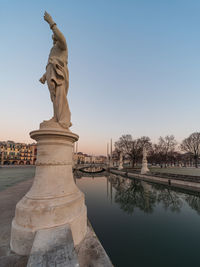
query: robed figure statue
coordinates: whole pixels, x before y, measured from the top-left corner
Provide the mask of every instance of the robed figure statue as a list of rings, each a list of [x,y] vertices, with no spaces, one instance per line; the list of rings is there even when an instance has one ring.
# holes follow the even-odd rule
[[[68,53],[66,39],[57,27],[51,16],[46,12],[44,14],[44,19],[49,25],[53,33],[52,37],[53,41],[53,47],[52,47],[49,55],[48,62],[46,68],[46,73],[40,78],[40,82],[44,84],[46,81],[49,89],[51,99],[53,103],[53,108],[54,114],[51,120],[58,123],[62,127],[68,129],[71,125],[71,115],[67,99],[67,95],[69,86],[69,76],[67,64],[68,64]]]

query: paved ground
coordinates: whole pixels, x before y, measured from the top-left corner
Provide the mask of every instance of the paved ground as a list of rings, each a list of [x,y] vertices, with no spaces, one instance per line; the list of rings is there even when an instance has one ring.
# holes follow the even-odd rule
[[[34,177],[35,171],[35,167],[33,166],[28,166],[24,167],[18,166],[20,167],[1,167],[0,170],[0,191],[2,191],[9,187],[10,186],[12,186],[22,181],[24,181],[33,177]]]
[[[3,267],[3,266],[7,267],[12,266],[19,267],[26,266],[27,258],[25,257],[16,256],[16,255],[10,252],[9,244],[10,240],[10,237],[11,223],[15,213],[15,208],[16,204],[25,194],[29,189],[32,183],[32,179],[16,184],[1,192],[0,193],[0,227],[1,231],[0,232],[0,266]]]

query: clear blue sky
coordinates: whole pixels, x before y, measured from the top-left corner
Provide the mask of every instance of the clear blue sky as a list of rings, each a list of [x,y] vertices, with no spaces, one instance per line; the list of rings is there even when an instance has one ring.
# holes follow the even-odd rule
[[[70,86],[68,96],[72,117],[73,126],[71,130],[80,135],[79,150],[89,153],[98,154],[106,153],[106,143],[112,137],[115,142],[122,134],[131,133],[135,138],[146,134],[155,142],[158,137],[173,133],[179,142],[191,133],[200,129],[200,1],[171,0],[165,1],[135,0],[110,0],[20,1],[0,0],[1,50],[0,49],[1,97],[0,111],[1,117],[0,140],[8,140],[31,142],[29,131],[39,128],[39,123],[52,117],[52,107],[47,86],[40,84],[38,80],[44,72],[49,52],[52,45],[51,32],[48,25],[43,19],[43,14],[45,10],[50,13],[67,40],[69,53]]]

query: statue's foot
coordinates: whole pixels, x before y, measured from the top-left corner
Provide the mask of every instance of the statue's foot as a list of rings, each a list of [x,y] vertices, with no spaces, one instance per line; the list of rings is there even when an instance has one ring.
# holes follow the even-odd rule
[[[40,128],[63,128],[67,130],[67,131],[71,131],[69,129],[72,125],[71,121],[69,124],[64,122],[65,123],[61,122],[57,122],[55,118],[56,117],[53,117],[49,120],[44,121],[40,124]]]
[[[48,120],[47,120],[42,121],[46,123],[47,122],[56,122],[56,120],[53,116],[52,118]]]
[[[56,122],[56,121],[55,117],[53,117],[48,121],[52,121]]]
[[[60,128],[60,125],[59,124],[53,116],[50,120],[45,120],[40,124],[40,128]]]

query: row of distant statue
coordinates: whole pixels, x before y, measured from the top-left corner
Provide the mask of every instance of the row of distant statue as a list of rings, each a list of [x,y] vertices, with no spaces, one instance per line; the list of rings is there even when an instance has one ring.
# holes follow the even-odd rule
[[[147,159],[147,153],[145,145],[143,148],[143,156],[142,163],[141,174],[145,174],[149,172],[148,164]],[[119,163],[118,170],[122,170],[123,168],[123,154],[121,151],[120,154]],[[111,157],[108,163],[109,167],[112,168],[113,166],[113,162]]]

